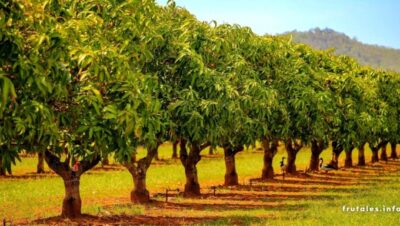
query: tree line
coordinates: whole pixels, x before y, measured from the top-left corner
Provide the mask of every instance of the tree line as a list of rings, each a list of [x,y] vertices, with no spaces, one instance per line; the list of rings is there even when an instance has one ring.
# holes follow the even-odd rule
[[[258,36],[248,28],[235,25],[200,22],[185,9],[177,6],[171,0],[165,7],[157,6],[153,0],[101,0],[79,1],[75,0],[21,1],[0,1],[0,168],[2,174],[8,173],[22,151],[41,153],[50,168],[63,179],[66,190],[62,208],[62,217],[75,217],[81,215],[81,202],[79,187],[81,175],[111,154],[131,172],[134,184],[130,200],[141,203],[148,202],[150,198],[146,185],[146,173],[160,145],[166,141],[179,142],[179,155],[186,177],[184,196],[200,196],[200,185],[197,175],[197,164],[201,159],[201,151],[210,146],[223,148],[226,166],[225,185],[238,185],[238,177],[235,167],[235,155],[259,141],[264,152],[262,179],[274,178],[273,159],[280,144],[285,146],[287,153],[287,173],[296,174],[296,155],[303,146],[311,146],[312,153],[309,170],[318,170],[319,154],[332,142],[333,152],[332,163],[337,167],[339,155],[344,151],[346,155],[346,166],[352,166],[351,152],[357,147],[359,151],[358,165],[365,165],[364,146],[368,143],[373,153],[372,161],[379,161],[378,151],[382,149],[381,159],[387,158],[386,147],[389,142],[392,146],[392,157],[397,158],[395,147],[399,140],[399,102],[400,82],[399,73],[374,69],[360,65],[352,58],[334,55],[331,51],[315,50],[306,45],[293,43],[290,37]],[[146,147],[146,157],[138,159],[135,151],[138,146]]]

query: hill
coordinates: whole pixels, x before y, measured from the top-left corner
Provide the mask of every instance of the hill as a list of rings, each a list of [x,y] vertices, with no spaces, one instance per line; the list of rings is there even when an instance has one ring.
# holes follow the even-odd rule
[[[351,38],[345,34],[327,28],[323,29],[316,28],[303,32],[295,31],[284,33],[287,34],[292,34],[294,42],[308,44],[317,49],[322,49],[335,48],[335,53],[347,55],[356,58],[362,65],[369,65],[375,68],[381,68],[400,72],[400,50],[376,45],[372,45],[361,43],[356,38]]]

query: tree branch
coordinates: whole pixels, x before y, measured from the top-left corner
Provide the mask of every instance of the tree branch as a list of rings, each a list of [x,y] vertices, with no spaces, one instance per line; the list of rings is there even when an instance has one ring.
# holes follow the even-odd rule
[[[207,142],[205,143],[201,145],[200,144],[199,150],[201,151],[205,149],[206,148],[212,144],[209,142]]]
[[[45,153],[45,160],[50,168],[57,174],[62,177],[65,178],[68,176],[68,171],[69,173],[70,169],[68,162],[61,162],[59,157],[58,157],[50,152],[51,151],[46,150]]]
[[[243,145],[239,145],[239,146],[234,147],[232,151],[234,155],[244,150],[244,146]]]
[[[83,160],[80,162],[80,166],[79,171],[80,175],[81,175],[85,172],[91,169],[99,163],[101,159],[100,155],[97,155],[93,158],[95,159],[89,160]]]

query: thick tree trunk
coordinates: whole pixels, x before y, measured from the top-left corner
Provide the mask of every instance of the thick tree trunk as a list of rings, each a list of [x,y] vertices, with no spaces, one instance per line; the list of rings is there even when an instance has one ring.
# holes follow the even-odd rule
[[[382,144],[381,149],[382,149],[380,159],[383,161],[388,161],[387,150],[387,142],[386,142]]]
[[[175,141],[173,144],[173,150],[172,157],[173,159],[177,159],[178,157],[177,146],[178,148],[179,141]]]
[[[82,206],[79,188],[80,182],[80,176],[76,175],[72,176],[72,174],[70,177],[64,178],[65,194],[63,201],[61,217],[71,218],[75,218],[80,216],[81,214],[81,204]]]
[[[262,176],[260,177],[264,180],[268,179],[272,179],[274,178],[273,159],[277,152],[278,145],[278,141],[275,140],[271,142],[268,139],[264,138],[262,140],[262,145],[264,153],[263,162]]]
[[[158,150],[157,151],[154,156],[154,159],[158,161],[160,160]]]
[[[287,173],[291,174],[295,174],[297,170],[296,167],[295,163],[296,159],[297,153],[292,150],[287,150],[288,155],[287,166]]]
[[[225,153],[225,163],[226,169],[224,185],[227,186],[239,185],[238,184],[238,175],[236,171],[235,162],[235,155],[226,155]]]
[[[397,150],[396,151],[397,144],[393,142],[391,144],[391,158],[394,159],[398,159]]]
[[[77,171],[73,171],[70,166],[70,155],[67,155],[66,161],[61,162],[59,157],[55,156],[50,152],[46,150],[45,153],[45,159],[49,167],[57,174],[63,178],[65,189],[65,195],[63,200],[62,211],[61,216],[67,218],[75,218],[81,216],[81,200],[79,188],[80,182],[80,177],[83,173],[92,168],[100,161],[100,156],[96,156],[93,160],[84,160],[80,161]]]
[[[200,186],[198,181],[197,168],[196,166],[198,162],[199,162],[201,158],[200,153],[200,149],[197,145],[193,145],[191,146],[189,154],[187,153],[186,142],[185,140],[181,140],[180,143],[180,158],[181,162],[184,167],[185,170],[186,182],[184,190],[184,196],[187,197],[193,197],[201,195],[200,190]]]
[[[330,163],[332,165],[333,165],[337,170],[339,165],[338,164],[340,155],[343,151],[343,147],[336,142],[332,142],[332,149],[333,147],[332,154],[332,159]]]
[[[318,142],[314,140],[313,140],[311,144],[311,157],[309,166],[309,170],[314,171],[318,171],[319,169],[319,157],[322,152],[324,148],[323,142]]]
[[[262,173],[262,177],[260,177],[264,180],[269,179],[274,179],[274,175],[273,162],[273,157],[272,157],[264,152],[263,165]]]
[[[108,156],[105,156],[101,163],[102,167],[110,165],[109,164],[109,160]]]
[[[319,158],[319,154],[315,153],[313,153],[312,151],[311,156],[309,167],[309,170],[312,171],[318,171],[319,169],[319,162],[320,162]]]
[[[44,153],[40,151],[39,153],[38,151],[38,157],[37,172],[39,174],[45,173],[44,166]]]
[[[187,152],[186,141],[182,139],[180,141],[180,159],[183,166],[185,170],[186,182],[184,190],[184,197],[196,197],[201,195],[200,191],[200,187],[198,179],[197,168],[197,164],[201,159],[200,152],[211,144],[207,143],[201,145],[194,143],[191,144],[189,153]]]
[[[2,157],[0,157],[0,176],[6,176],[6,170],[3,168]]]
[[[133,181],[134,181],[134,190],[132,190],[131,195],[131,201],[134,203],[146,203],[150,202],[150,194],[146,187],[146,174],[144,173],[138,173],[136,177]]]
[[[146,203],[150,202],[150,194],[147,188],[146,183],[146,179],[147,171],[151,164],[152,160],[158,151],[159,143],[155,147],[147,148],[147,155],[143,158],[136,162],[136,155],[132,155],[131,162],[124,164],[132,176],[134,185],[133,191],[132,189],[131,193],[131,201],[134,203]]]
[[[236,171],[235,159],[235,155],[239,152],[243,150],[243,147],[232,148],[227,146],[228,147],[224,147],[225,164],[226,168],[225,178],[224,185],[227,186],[231,186],[238,185],[238,175]]]
[[[128,167],[128,170],[132,176],[133,180],[134,187],[132,191],[131,192],[131,201],[134,203],[146,203],[150,201],[150,195],[146,187],[146,173],[147,169],[144,163],[140,161],[137,164],[137,166],[135,166],[135,162],[136,161],[132,160],[131,166],[132,168]],[[135,157],[131,158],[135,159]]]
[[[377,147],[371,147],[372,153],[372,155],[371,162],[374,163],[379,161],[379,146]]]
[[[287,163],[287,168],[286,170],[288,174],[296,174],[296,170],[297,171],[295,163],[297,154],[300,149],[301,149],[302,145],[292,141],[293,140],[290,140],[285,143],[285,144],[288,156]]]
[[[365,148],[364,150],[365,144],[363,144],[359,146],[358,151],[358,166],[364,166],[366,165],[365,158]]]
[[[195,197],[201,195],[199,182],[198,181],[197,169],[195,157],[189,157],[185,165],[185,170],[186,182],[184,190],[184,196],[187,197]]]
[[[346,151],[345,150],[346,155],[345,162],[345,167],[348,168],[353,166],[352,155],[353,148],[352,150],[352,148],[350,149]]]

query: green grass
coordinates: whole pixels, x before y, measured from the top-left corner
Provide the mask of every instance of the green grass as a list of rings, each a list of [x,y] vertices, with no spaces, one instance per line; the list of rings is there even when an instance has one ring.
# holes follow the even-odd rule
[[[313,200],[312,202],[304,201],[307,205],[307,209],[300,211],[294,211],[285,216],[274,219],[268,221],[269,224],[278,225],[343,225],[397,225],[399,221],[400,212],[345,212],[341,209],[344,205],[350,207],[362,206],[377,207],[399,205],[400,197],[398,190],[400,187],[400,174],[398,174],[396,179],[390,181],[384,184],[377,183],[370,186],[369,188],[360,190],[347,197],[338,198],[333,201],[324,200],[320,201]]]
[[[373,184],[361,189],[348,190],[339,188],[325,191],[331,195],[337,194],[336,200],[316,199],[284,200],[288,208],[273,209],[264,208],[215,210],[211,208],[202,210],[190,210],[178,212],[177,214],[206,216],[216,214],[224,218],[211,222],[216,225],[237,223],[244,224],[302,225],[306,224],[315,225],[318,221],[322,225],[352,225],[356,223],[362,225],[391,225],[399,217],[400,213],[352,213],[342,212],[341,206],[364,205],[388,206],[400,204],[400,198],[398,194],[400,174],[396,174],[383,184]],[[40,178],[0,178],[0,217],[10,219],[33,219],[54,216],[59,214],[64,191],[62,179],[56,176]],[[121,170],[113,171],[90,171],[81,178],[81,195],[83,203],[83,212],[97,215],[105,211],[115,214],[139,215],[147,213],[143,206],[133,205],[117,205],[129,203],[129,197],[133,184],[130,174],[121,167]],[[160,148],[160,157],[167,160],[158,162],[149,168],[147,182],[150,193],[161,192],[166,188],[176,188],[183,189],[185,178],[184,171],[178,160],[170,160],[171,150],[171,145],[165,145]],[[207,157],[208,150],[204,150],[204,156],[198,165],[199,180],[206,193],[208,186],[222,184],[224,176],[225,168],[221,150],[218,150],[218,156]],[[237,168],[240,183],[252,178],[260,176],[262,167],[262,152],[257,151],[245,151],[237,155]],[[13,169],[15,175],[24,175],[34,172],[36,167],[36,158],[23,158],[21,163]],[[299,170],[305,169],[308,165],[310,157],[310,150],[306,148],[299,153],[296,162]],[[274,162],[275,169],[279,169],[279,161],[285,153],[281,146]],[[327,150],[322,153],[323,159],[329,159],[331,155],[331,150]],[[293,205],[305,206],[300,210],[292,209],[289,205],[291,201]],[[185,202],[186,199],[176,199],[176,202]],[[351,195],[338,195],[351,191]],[[353,159],[356,159],[357,152],[353,152]],[[268,198],[256,201],[267,202]],[[138,153],[142,155],[143,149]],[[366,153],[371,153],[367,148]]]

